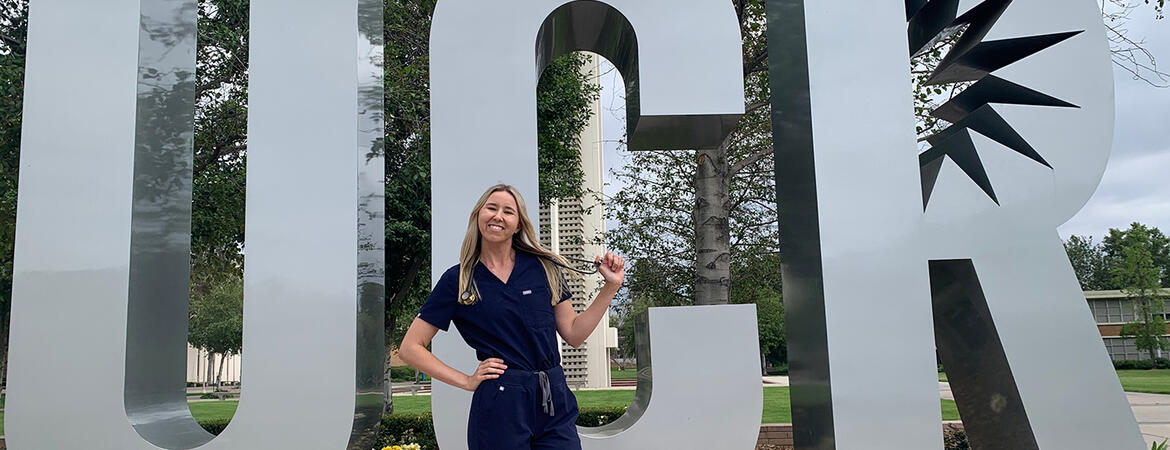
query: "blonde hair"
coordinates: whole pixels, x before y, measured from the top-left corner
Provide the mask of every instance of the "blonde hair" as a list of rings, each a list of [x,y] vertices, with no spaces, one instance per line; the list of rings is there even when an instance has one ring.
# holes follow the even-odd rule
[[[559,255],[543,247],[537,238],[534,227],[528,216],[524,199],[514,186],[503,184],[498,184],[487,189],[478,200],[470,214],[466,233],[460,250],[458,292],[460,303],[469,304],[479,300],[473,297],[479,293],[473,293],[471,298],[464,300],[462,294],[468,290],[471,283],[474,269],[479,260],[481,237],[478,224],[478,216],[491,194],[502,191],[511,194],[517,203],[519,222],[519,229],[512,237],[512,246],[515,250],[525,252],[536,256],[543,267],[551,295],[551,303],[555,306],[563,293],[564,285],[564,274],[556,264],[568,265],[567,261]]]

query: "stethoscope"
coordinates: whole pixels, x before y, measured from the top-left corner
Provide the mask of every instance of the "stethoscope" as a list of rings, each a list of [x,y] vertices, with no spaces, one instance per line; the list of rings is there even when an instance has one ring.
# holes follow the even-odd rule
[[[546,257],[541,257],[564,269],[570,270],[585,275],[594,274],[598,272],[601,262],[567,257],[562,258],[574,262],[582,263],[591,265],[592,269],[582,269],[565,265],[554,259]],[[480,297],[473,273],[467,288],[461,295],[459,300],[460,304],[469,305],[476,303],[482,297]]]

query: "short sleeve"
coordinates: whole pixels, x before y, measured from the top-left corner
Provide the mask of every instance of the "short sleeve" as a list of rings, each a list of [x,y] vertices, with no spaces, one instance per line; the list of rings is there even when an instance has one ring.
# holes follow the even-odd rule
[[[567,282],[562,273],[561,288],[561,297],[558,301],[558,304],[566,300],[570,299],[573,295],[571,289],[567,283]]]
[[[416,317],[446,332],[458,306],[457,295],[457,290],[459,271],[458,264],[443,274],[428,297],[425,301]]]

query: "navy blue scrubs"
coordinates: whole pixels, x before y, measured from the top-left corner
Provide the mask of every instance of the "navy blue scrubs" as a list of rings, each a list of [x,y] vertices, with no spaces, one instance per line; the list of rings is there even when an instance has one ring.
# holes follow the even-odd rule
[[[499,378],[482,381],[473,395],[468,424],[469,449],[581,449],[575,423],[578,413],[576,399],[568,389],[561,367],[550,288],[541,264],[536,256],[517,250],[514,266],[507,282],[503,282],[481,263],[477,263],[473,273],[481,299],[473,305],[463,305],[458,302],[459,265],[455,265],[444,273],[421,308],[418,317],[445,332],[454,321],[466,343],[476,351],[477,359],[500,358],[508,367]],[[566,286],[558,303],[572,297]]]

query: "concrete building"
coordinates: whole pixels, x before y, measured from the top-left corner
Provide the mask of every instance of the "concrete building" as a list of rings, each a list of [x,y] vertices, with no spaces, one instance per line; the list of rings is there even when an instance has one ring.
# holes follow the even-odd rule
[[[580,139],[581,156],[585,188],[589,193],[579,199],[563,199],[540,209],[541,236],[542,244],[565,257],[592,260],[595,256],[604,254],[605,247],[595,241],[604,230],[603,206],[600,197],[603,187],[601,104],[599,98],[593,102],[591,118]],[[617,346],[617,329],[609,326],[608,310],[594,331],[580,348],[574,348],[561,341],[562,364],[567,381],[571,387],[610,387],[609,348]],[[592,302],[603,283],[601,274],[570,278],[569,285],[573,295],[571,302],[578,313],[584,311]],[[587,71],[594,83],[599,83],[600,57],[590,54],[590,59],[582,70]]]
[[[1124,324],[1135,321],[1135,316],[1130,302],[1122,291],[1115,290],[1105,291],[1085,291],[1084,293],[1110,357],[1114,360],[1139,360],[1148,358],[1146,352],[1137,349],[1132,338],[1121,338],[1120,333],[1121,329]],[[1170,298],[1170,289],[1162,289],[1162,298]],[[1164,307],[1162,316],[1170,318],[1170,310]],[[1170,339],[1170,325],[1165,336]],[[1164,352],[1160,352],[1162,357],[1169,356]]]
[[[191,383],[201,383],[208,380],[208,368],[209,362],[208,353],[188,345],[187,352],[187,369],[186,382]],[[219,363],[223,362],[223,371],[220,380],[225,383],[236,383],[240,381],[240,369],[241,355],[233,355],[222,360],[222,355],[215,354],[211,361],[214,365],[211,369],[212,381],[219,369]]]

